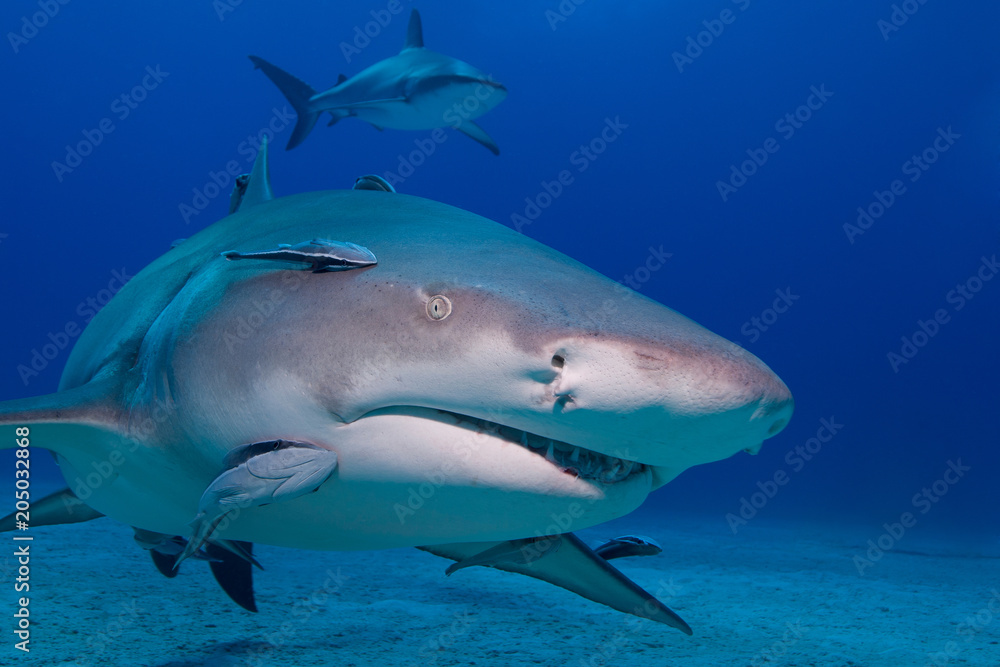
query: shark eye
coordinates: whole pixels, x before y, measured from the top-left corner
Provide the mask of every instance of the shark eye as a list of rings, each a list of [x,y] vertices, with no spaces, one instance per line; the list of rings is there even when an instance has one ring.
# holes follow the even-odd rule
[[[427,303],[426,308],[427,315],[433,320],[438,321],[445,319],[452,313],[452,305],[449,299],[442,295],[436,295],[431,297]]]

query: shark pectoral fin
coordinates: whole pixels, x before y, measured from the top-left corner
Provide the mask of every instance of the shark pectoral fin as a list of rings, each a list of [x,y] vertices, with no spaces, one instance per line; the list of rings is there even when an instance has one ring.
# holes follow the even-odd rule
[[[261,69],[264,73],[281,91],[295,110],[297,115],[297,121],[285,150],[290,150],[300,144],[312,130],[322,112],[313,109],[310,104],[310,100],[317,93],[312,87],[294,76],[261,58],[254,56],[249,56],[256,69]]]
[[[483,145],[495,155],[501,154],[499,148],[489,135],[479,126],[475,123],[469,120],[464,120],[453,128],[465,134],[474,140]]]
[[[191,523],[193,533],[177,564],[195,553],[209,539],[224,520],[237,518],[242,511],[263,505],[287,501],[317,490],[332,474],[337,464],[337,453],[312,444],[282,440],[274,440],[244,445],[233,450],[226,456],[226,465],[230,466],[211,483],[201,497],[197,515]]]
[[[209,564],[214,577],[225,593],[239,606],[251,612],[257,612],[254,595],[252,564],[246,557],[220,545],[209,542],[204,547],[210,559]],[[238,545],[241,551],[252,559],[252,543],[232,541],[233,545]]]
[[[538,554],[534,547],[536,540],[529,538],[502,542],[482,551],[461,559],[446,570],[446,577],[459,570],[467,567],[479,565],[489,567],[501,567],[501,565],[518,566],[526,566],[531,562],[533,555]]]
[[[70,489],[66,488],[32,502],[30,509],[30,525],[33,527],[70,524],[84,522],[103,517],[103,514],[93,509],[81,501]],[[0,519],[0,532],[7,532],[14,531],[17,527],[17,511]]]
[[[334,271],[341,271],[371,266],[377,264],[377,258],[369,249],[353,243],[319,238],[293,245],[281,244],[275,249],[248,252],[226,251],[221,254],[229,260],[252,259],[302,263],[309,265],[314,273]]]
[[[477,564],[526,575],[557,585],[581,596],[620,611],[675,627],[688,635],[692,634],[691,628],[675,613],[599,556],[572,533],[541,538],[531,538],[499,543],[470,543],[426,546],[420,548],[433,554],[459,561],[459,566],[470,560],[469,564]]]
[[[265,134],[262,140],[250,174],[243,174],[237,177],[230,199],[230,214],[234,213],[241,208],[245,209],[259,204],[274,199],[269,180],[268,153],[268,142]]]
[[[418,10],[412,10],[408,25],[406,39],[402,50],[413,48],[423,48],[424,44],[422,32],[422,22]]]
[[[99,375],[82,386],[36,397],[0,402],[0,450],[10,448],[22,449],[27,447],[47,449],[61,455],[72,452],[84,452],[88,454],[104,456],[111,449],[131,442],[122,431],[120,400],[122,378],[111,375]]]
[[[625,557],[659,555],[662,551],[662,547],[653,539],[645,536],[628,535],[615,538],[595,548],[595,553],[606,560]]]

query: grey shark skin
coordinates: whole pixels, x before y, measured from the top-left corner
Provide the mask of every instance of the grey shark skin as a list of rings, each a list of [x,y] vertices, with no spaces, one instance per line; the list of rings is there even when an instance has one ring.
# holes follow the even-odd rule
[[[350,78],[343,77],[330,89],[319,93],[309,85],[259,57],[250,55],[250,60],[276,84],[297,112],[298,119],[285,150],[289,150],[300,144],[308,135],[322,114],[329,112],[332,116],[331,125],[344,118],[355,117],[381,129],[426,130],[450,126],[482,144],[495,154],[499,154],[499,149],[491,138],[473,121],[503,101],[507,93],[505,87],[474,67],[462,61],[424,48],[420,15],[413,9],[404,46],[400,53],[377,63]]]
[[[619,609],[689,630],[685,624],[569,533],[625,515],[640,505],[649,493],[692,466],[755,450],[784,427],[794,409],[788,388],[756,357],[677,313],[500,224],[437,202],[377,189],[317,192],[273,199],[269,186],[249,184],[232,214],[171,249],[134,277],[91,322],[75,344],[56,394],[0,403],[0,447],[17,447],[17,437],[55,453],[71,491],[94,511],[141,530],[209,539],[324,550],[361,550],[414,546],[460,561],[496,548],[501,542],[565,533],[548,555],[505,565]],[[270,260],[227,261],[222,251],[247,252],[317,238],[353,243],[377,253],[379,263],[350,270],[316,273]],[[246,498],[219,511],[218,494],[233,478],[232,499]],[[197,515],[208,508],[213,519],[206,531]],[[329,451],[330,457],[310,457],[307,450]],[[266,179],[266,163],[254,167]]]

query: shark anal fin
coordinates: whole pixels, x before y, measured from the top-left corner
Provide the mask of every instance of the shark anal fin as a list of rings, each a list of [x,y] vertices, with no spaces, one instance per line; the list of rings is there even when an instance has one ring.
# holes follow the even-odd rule
[[[252,564],[244,558],[221,546],[211,543],[207,543],[205,549],[210,558],[209,564],[214,577],[220,586],[233,601],[241,607],[252,612],[258,612],[254,597]],[[244,552],[252,557],[252,542],[235,542]]]
[[[268,504],[290,500],[314,491],[331,476],[337,464],[337,456],[335,452],[310,443],[276,440],[245,445],[235,449],[227,457],[227,463],[231,465],[210,484],[200,499],[197,516],[191,523],[193,534],[177,563],[198,551],[213,535],[220,523],[236,510],[242,511]]]
[[[499,155],[500,151],[498,146],[488,134],[479,126],[470,120],[463,120],[460,124],[452,127],[481,144],[491,151],[495,155]]]
[[[253,259],[303,263],[309,265],[315,273],[327,271],[340,271],[376,265],[378,260],[370,250],[354,243],[320,239],[313,240],[293,245],[281,244],[275,249],[248,252],[230,251],[221,254],[230,260]]]
[[[103,517],[104,515],[85,504],[70,489],[66,488],[37,500],[32,501],[30,509],[30,525],[34,527],[80,523]],[[0,519],[0,532],[11,532],[17,528],[17,511]]]
[[[669,625],[691,635],[691,628],[675,613],[598,555],[571,532],[543,538],[530,538],[497,543],[470,543],[424,546],[419,549],[457,561],[460,570],[468,560],[470,565],[481,565],[518,573],[552,583],[593,601],[603,604],[619,611]]]

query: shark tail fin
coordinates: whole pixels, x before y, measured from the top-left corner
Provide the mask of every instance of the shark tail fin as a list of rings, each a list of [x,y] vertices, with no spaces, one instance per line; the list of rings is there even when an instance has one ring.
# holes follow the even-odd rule
[[[298,118],[286,148],[290,150],[300,144],[309,134],[319,118],[321,112],[315,111],[309,106],[309,100],[317,93],[314,89],[303,81],[261,58],[254,56],[249,56],[256,69],[261,69],[268,78],[274,83],[285,96],[296,112]]]

